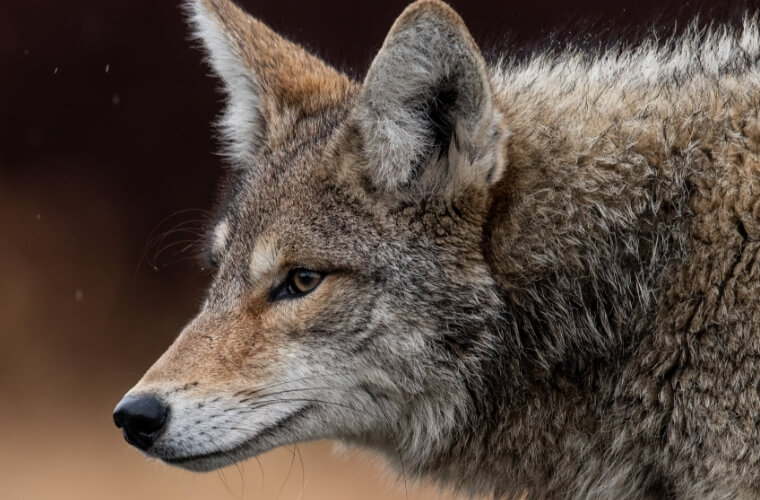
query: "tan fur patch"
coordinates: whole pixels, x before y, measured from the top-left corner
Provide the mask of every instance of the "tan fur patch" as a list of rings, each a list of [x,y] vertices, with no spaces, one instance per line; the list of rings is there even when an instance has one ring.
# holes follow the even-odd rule
[[[269,367],[273,366],[275,347],[269,334],[261,329],[261,316],[267,312],[260,301],[250,301],[256,314],[251,314],[246,310],[238,311],[234,315],[225,316],[202,313],[184,329],[178,338],[147,372],[134,391],[139,391],[150,388],[157,388],[161,390],[171,390],[186,384],[199,383],[199,390],[210,390],[215,387],[226,386],[238,380],[241,372],[250,372],[250,366],[256,366],[257,379],[266,380]],[[247,380],[251,385],[255,385],[255,380]]]
[[[267,103],[270,112],[273,117],[283,105],[310,114],[338,102],[345,97],[352,84],[347,77],[331,68],[299,46],[278,35],[263,23],[247,14],[229,0],[203,0],[203,4],[218,20],[242,61],[255,77],[256,83],[264,90],[263,94],[275,96],[277,101]]]
[[[255,280],[260,277],[269,275],[272,271],[276,270],[278,262],[278,255],[277,248],[273,239],[268,237],[260,237],[251,253],[251,258],[249,264],[249,270],[251,278]]]

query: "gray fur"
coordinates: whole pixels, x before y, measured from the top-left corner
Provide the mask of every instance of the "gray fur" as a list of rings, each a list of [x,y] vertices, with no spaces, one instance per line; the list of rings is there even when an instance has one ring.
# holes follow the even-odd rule
[[[417,182],[416,196],[442,193],[447,196],[473,182],[472,176],[479,176],[482,184],[495,183],[500,178],[504,164],[502,143],[506,133],[501,114],[495,105],[485,62],[464,26],[451,22],[434,9],[417,13],[413,21],[403,18],[392,29],[366,76],[351,118],[359,130],[363,153],[368,161],[364,166],[377,188],[393,193],[403,190],[420,175],[424,182]],[[448,156],[450,147],[479,160],[463,173],[461,169],[447,169],[442,164],[426,169],[421,167],[433,155]],[[454,134],[455,138],[445,137],[445,146],[437,144],[446,133]]]
[[[179,409],[166,433],[148,453],[174,463],[188,455],[218,452],[213,458],[178,462],[193,470],[209,470],[286,443],[327,437],[378,450],[409,477],[425,477],[467,494],[538,498],[739,498],[760,496],[760,168],[760,38],[757,19],[749,16],[742,30],[692,31],[679,40],[598,54],[566,50],[518,63],[506,59],[488,71],[456,14],[439,1],[424,0],[409,7],[395,25],[364,85],[354,84],[340,100],[327,101],[319,113],[288,120],[289,139],[255,148],[220,219],[227,225],[213,235],[219,266],[202,311],[132,392],[153,392]],[[461,106],[455,106],[453,131],[436,151],[424,110],[445,68],[454,68]],[[286,303],[266,301],[266,293],[293,264],[329,271],[325,280],[313,293]]]

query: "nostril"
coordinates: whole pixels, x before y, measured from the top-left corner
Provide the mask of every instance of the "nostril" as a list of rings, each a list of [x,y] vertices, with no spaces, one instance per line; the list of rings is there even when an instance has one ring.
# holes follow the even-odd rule
[[[144,396],[125,396],[114,410],[113,417],[115,425],[123,430],[124,437],[127,442],[143,450],[147,450],[159,436],[165,425],[169,412],[168,407],[155,397],[142,395]]]

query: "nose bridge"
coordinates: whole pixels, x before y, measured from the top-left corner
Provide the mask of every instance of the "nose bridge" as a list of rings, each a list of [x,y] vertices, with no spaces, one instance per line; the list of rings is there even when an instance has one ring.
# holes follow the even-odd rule
[[[132,391],[170,384],[191,383],[202,377],[217,348],[220,335],[220,330],[224,328],[224,320],[218,316],[211,318],[207,311],[203,311],[187,325],[183,329],[174,341],[160,357],[155,361]]]
[[[192,384],[202,387],[226,382],[246,364],[251,362],[258,344],[255,340],[258,332],[257,322],[240,308],[224,311],[214,311],[207,307],[186,326],[172,344],[148,370],[131,392],[133,393],[150,391],[161,392]]]

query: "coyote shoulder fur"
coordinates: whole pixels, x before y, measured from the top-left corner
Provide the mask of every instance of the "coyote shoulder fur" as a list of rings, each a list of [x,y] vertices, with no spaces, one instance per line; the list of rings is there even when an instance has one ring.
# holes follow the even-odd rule
[[[277,34],[227,0],[193,0],[186,4],[197,36],[223,86],[228,104],[219,125],[230,167],[227,194],[209,228],[208,260],[216,270],[201,311],[115,410],[127,439],[150,455],[192,470],[211,470],[285,444],[327,437],[379,451],[409,477],[430,478],[465,494],[541,498],[731,498],[760,496],[760,32],[756,14],[749,12],[742,27],[690,31],[672,40],[591,53],[571,48],[488,65],[457,13],[439,0],[415,1],[398,17],[362,82],[355,81]]]

